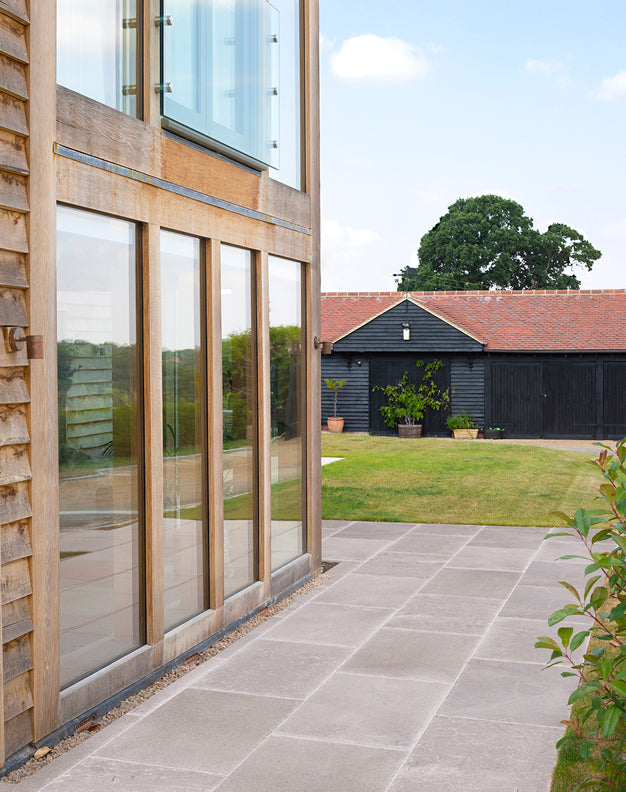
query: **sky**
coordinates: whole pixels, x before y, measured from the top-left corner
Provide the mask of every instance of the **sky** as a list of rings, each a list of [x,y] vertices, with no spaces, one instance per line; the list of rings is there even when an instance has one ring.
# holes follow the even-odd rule
[[[497,0],[442,0],[438,3],[422,0],[320,0],[321,162],[322,194],[322,291],[392,291],[397,288],[393,275],[409,264],[415,266],[420,239],[458,198],[491,193],[518,201],[542,233],[552,222],[562,222],[577,230],[603,254],[591,272],[576,270],[583,289],[626,288],[626,1],[526,0],[522,3]]]

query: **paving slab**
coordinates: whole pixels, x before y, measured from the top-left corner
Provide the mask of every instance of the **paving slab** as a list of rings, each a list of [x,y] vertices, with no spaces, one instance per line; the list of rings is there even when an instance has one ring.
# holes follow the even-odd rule
[[[390,551],[402,553],[413,554],[418,556],[429,555],[437,555],[449,557],[460,550],[468,541],[468,536],[448,535],[443,535],[439,536],[434,533],[420,534],[411,533],[397,540],[387,548]]]
[[[265,623],[91,738],[15,787],[20,792],[110,791],[213,790],[220,792],[335,792],[547,792],[568,696],[573,683],[560,677],[559,668],[542,672],[543,654],[533,648],[537,635],[548,634],[547,616],[571,597],[554,579],[574,580],[581,568],[553,558],[579,548],[570,540],[541,543],[546,530],[532,527],[333,522],[324,524],[323,558],[341,562],[326,574],[322,583]]]
[[[469,597],[505,598],[510,594],[520,577],[520,573],[504,571],[459,569],[445,567],[440,571],[422,588],[422,593],[448,595],[446,594],[461,595]]]
[[[356,561],[362,561],[367,560],[390,543],[391,539],[372,539],[368,538],[364,539],[351,537],[342,537],[337,534],[335,534],[324,541],[323,546],[324,560],[333,561],[351,560]]]
[[[426,581],[418,578],[359,574],[359,569],[352,574],[340,580],[316,597],[316,601],[345,605],[368,606],[384,608],[397,608],[404,604]]]
[[[223,775],[162,767],[158,765],[113,760],[103,757],[90,757],[46,787],[47,792],[67,792],[71,790],[80,790],[80,792],[155,792],[155,790],[167,790],[167,792],[200,792],[213,789],[225,779]]]
[[[541,664],[473,659],[466,666],[440,710],[440,714],[474,719],[550,727],[557,726],[568,710],[567,701],[575,685],[570,678],[563,679],[555,667],[544,672]]]
[[[357,607],[349,608],[336,604],[314,601],[305,605],[297,611],[269,629],[264,637],[269,640],[300,642],[316,644],[326,644],[353,647],[359,646],[381,626],[389,617],[393,610],[379,608]]]
[[[261,745],[219,788],[220,792],[297,792],[319,792],[323,790],[347,792],[384,792],[406,756],[403,752],[393,750],[314,740],[274,736]]]
[[[419,733],[430,721],[447,690],[447,686],[437,683],[385,677],[375,677],[343,673],[338,673],[317,691],[279,728],[278,733],[393,748],[411,748]]]
[[[413,523],[392,523],[370,522],[360,522],[358,523],[353,523],[342,529],[335,535],[339,538],[380,539],[390,540],[398,538],[408,533],[416,525]]]
[[[382,628],[345,664],[344,670],[355,673],[415,679],[425,681],[451,683],[466,664],[478,642],[475,636]]]
[[[466,546],[453,556],[446,566],[450,567],[480,570],[525,571],[535,552],[535,548],[499,548],[488,546]]]
[[[431,632],[454,633],[463,633],[473,635],[482,635],[489,626],[502,606],[501,599],[475,598],[450,595],[431,595],[418,593],[413,597],[388,621],[387,626]]]
[[[194,688],[185,690],[97,752],[96,756],[125,761],[220,774],[229,773],[296,708],[298,701]]]
[[[431,578],[443,565],[446,559],[430,556],[425,561],[422,557],[395,552],[381,551],[368,561],[362,564],[359,570],[359,574],[387,575],[397,577],[414,577],[424,579]]]
[[[195,687],[297,699],[304,698],[320,685],[323,680],[344,663],[350,653],[350,649],[345,647],[259,639],[250,645],[196,683]]]
[[[437,716],[423,736],[391,786],[389,792],[549,792],[551,779],[551,771],[556,759],[555,743],[562,735],[562,729],[542,728],[503,723]]]

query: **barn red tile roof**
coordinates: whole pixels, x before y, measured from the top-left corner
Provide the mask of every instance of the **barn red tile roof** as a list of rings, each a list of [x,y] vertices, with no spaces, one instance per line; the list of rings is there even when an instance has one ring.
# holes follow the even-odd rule
[[[480,341],[491,351],[572,351],[577,350],[626,351],[626,290],[577,290],[559,291],[537,290],[533,291],[470,291],[448,292],[352,292],[322,292],[322,339],[336,341],[407,298]]]

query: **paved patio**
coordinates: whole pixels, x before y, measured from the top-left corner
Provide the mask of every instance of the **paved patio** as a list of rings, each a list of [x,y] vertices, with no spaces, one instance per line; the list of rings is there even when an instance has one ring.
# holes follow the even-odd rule
[[[222,792],[497,792],[547,792],[571,680],[561,678],[557,669],[540,672],[545,653],[533,648],[536,636],[548,634],[547,616],[568,598],[556,580],[580,577],[579,562],[555,562],[556,557],[570,551],[571,540],[541,541],[546,529],[479,526],[325,522],[324,558],[341,562],[328,573],[327,581],[235,644],[12,789],[28,792],[107,792],[112,789],[133,792],[215,790]]]

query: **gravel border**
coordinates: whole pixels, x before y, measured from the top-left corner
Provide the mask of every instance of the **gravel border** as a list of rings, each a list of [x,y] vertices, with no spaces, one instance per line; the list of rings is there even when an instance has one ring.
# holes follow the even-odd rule
[[[179,665],[134,695],[126,699],[99,718],[89,718],[78,725],[74,733],[61,741],[38,758],[33,757],[20,767],[1,778],[0,783],[16,784],[35,773],[61,755],[82,743],[111,723],[132,710],[195,668],[211,659],[300,598],[331,579],[333,576],[324,571],[298,589],[271,606],[262,609],[249,620],[206,649],[199,653],[192,655]],[[330,564],[325,564],[323,569],[330,568]],[[42,747],[37,753],[45,751]]]

